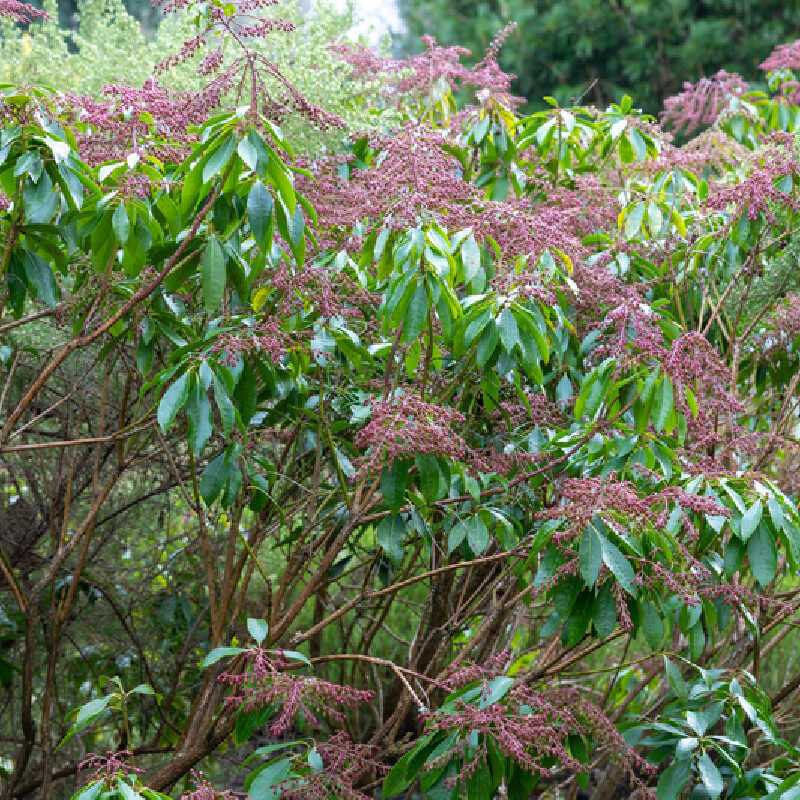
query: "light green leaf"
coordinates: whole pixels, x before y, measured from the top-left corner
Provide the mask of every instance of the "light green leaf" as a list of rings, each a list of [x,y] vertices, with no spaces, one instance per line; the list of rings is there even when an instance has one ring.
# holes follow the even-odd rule
[[[662,773],[658,780],[656,794],[658,800],[677,800],[689,778],[691,762],[685,758],[674,763]]]
[[[248,797],[252,800],[276,800],[279,796],[277,785],[281,783],[290,773],[292,763],[290,759],[284,758],[269,765],[258,771],[248,788]]]
[[[722,777],[718,769],[706,752],[698,759],[697,764],[703,784],[710,798],[713,800],[721,795],[724,787]]]
[[[127,211],[124,203],[120,203],[115,209],[112,216],[112,226],[118,242],[124,246],[128,241],[130,230],[130,223]]]
[[[190,372],[184,372],[165,392],[159,404],[157,412],[157,420],[159,425],[164,433],[168,431],[174,420],[178,412],[184,405],[188,397],[189,380]]]
[[[760,499],[753,503],[742,516],[740,534],[742,540],[747,541],[758,527],[763,515],[763,507]]]
[[[227,646],[225,647],[219,647],[214,649],[208,653],[201,663],[201,668],[206,668],[225,658],[241,654],[242,653],[247,652],[245,648],[237,647]]]
[[[747,545],[747,552],[751,570],[753,574],[762,588],[771,582],[775,576],[777,565],[777,553],[773,533],[764,525],[759,525],[754,533],[750,538]]]
[[[634,583],[635,574],[628,560],[620,550],[610,541],[603,537],[602,544],[603,561],[616,578],[625,591],[633,596],[637,595],[637,589]]]
[[[268,623],[263,619],[251,618],[247,618],[247,629],[251,636],[256,642],[260,646],[264,641],[268,635],[269,627]]]

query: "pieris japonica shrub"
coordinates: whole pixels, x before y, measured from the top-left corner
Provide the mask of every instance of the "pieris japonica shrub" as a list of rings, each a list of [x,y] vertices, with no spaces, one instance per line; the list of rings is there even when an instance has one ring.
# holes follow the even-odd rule
[[[463,65],[464,51],[427,40],[424,54],[398,62],[339,41],[343,81],[369,76],[380,89],[372,107],[401,121],[397,128],[350,133],[337,108],[314,102],[259,42],[292,34],[275,1],[243,0],[235,5],[170,3],[165,11],[189,14],[194,26],[140,86],[115,81],[100,94],[5,86],[0,107],[1,505],[3,743],[6,797],[161,798],[537,797],[794,798],[798,791],[796,622],[800,536],[796,481],[800,323],[796,273],[798,194],[796,46],[781,47],[765,61],[771,93],[755,93],[740,79],[723,73],[686,88],[666,106],[661,124],[637,111],[629,97],[605,109],[557,106],[525,116],[496,60],[505,30],[474,68]],[[291,132],[293,119],[348,140],[343,152],[297,156]],[[169,89],[158,77],[198,62],[202,89]],[[20,23],[34,13],[14,0],[0,0],[0,10]],[[680,147],[670,137],[674,127],[699,132]]]

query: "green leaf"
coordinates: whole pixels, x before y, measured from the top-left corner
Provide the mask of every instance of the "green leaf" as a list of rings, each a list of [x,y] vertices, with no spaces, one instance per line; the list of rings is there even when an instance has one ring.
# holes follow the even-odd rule
[[[51,308],[56,305],[58,291],[51,267],[44,259],[29,251],[23,251],[23,265],[26,281],[39,299]]]
[[[378,543],[383,549],[392,561],[397,562],[402,561],[403,555],[403,544],[406,533],[406,526],[402,518],[399,514],[393,514],[381,520],[378,526],[376,534]]]
[[[505,349],[509,354],[513,352],[514,347],[520,344],[520,335],[517,322],[510,308],[505,308],[498,319],[497,324],[499,330],[500,338]]]
[[[464,267],[465,279],[467,283],[471,282],[480,272],[481,268],[481,259],[479,247],[473,235],[469,235],[464,241],[461,247],[462,262]]]
[[[226,280],[225,255],[219,240],[213,235],[208,241],[201,259],[201,285],[205,307],[210,312],[215,311],[221,303],[224,293]]]
[[[593,587],[597,579],[603,558],[602,541],[601,537],[592,524],[588,524],[584,532],[579,545],[579,562],[581,575],[588,587]]]
[[[274,203],[271,195],[262,182],[256,181],[251,188],[247,200],[247,209],[250,228],[256,241],[262,250],[266,251],[269,247],[271,237],[269,235],[272,228],[272,218]]]
[[[658,780],[656,794],[658,800],[677,800],[689,778],[691,765],[690,760],[678,760],[662,773]]]
[[[656,607],[652,603],[645,601],[642,605],[642,627],[645,638],[649,646],[655,650],[661,646],[664,636],[665,630],[663,620]]]
[[[223,452],[208,463],[201,476],[199,487],[199,491],[206,505],[211,505],[214,501],[222,492],[229,478],[230,466],[227,453]]]
[[[316,772],[321,772],[324,768],[323,760],[318,750],[314,747],[308,751],[307,760],[309,767]]]
[[[239,140],[237,147],[237,152],[239,156],[248,168],[254,171],[257,169],[258,159],[258,151],[248,136]]]
[[[381,477],[381,493],[388,506],[393,510],[397,511],[404,502],[408,475],[408,464],[400,460],[395,460],[391,465],[384,467]]]
[[[605,638],[613,633],[617,623],[617,617],[616,604],[611,587],[610,581],[606,581],[600,588],[595,599],[592,611],[592,622],[599,637]]]
[[[697,760],[698,767],[702,782],[709,797],[713,800],[721,795],[724,787],[722,777],[718,769],[711,759],[707,752]]]
[[[632,208],[628,210],[625,216],[624,227],[624,231],[625,237],[629,239],[634,237],[641,227],[645,212],[646,206],[644,202],[640,201]],[[623,138],[621,144],[628,141]]]
[[[763,508],[761,500],[757,500],[747,510],[742,516],[741,521],[740,536],[743,541],[747,541],[758,527],[763,515]]]
[[[636,596],[637,589],[634,583],[635,575],[630,563],[620,550],[610,541],[605,536],[602,540],[602,545],[603,561],[616,578],[625,591],[632,596]]]
[[[117,778],[117,786],[119,793],[124,800],[143,800],[142,795],[121,778]]]
[[[130,223],[126,208],[124,203],[120,203],[116,208],[112,216],[112,226],[118,242],[124,246],[128,240],[130,231]]]
[[[750,538],[747,544],[747,552],[751,570],[754,576],[762,588],[771,582],[775,576],[777,565],[777,552],[773,533],[764,525],[759,525],[755,532]]]
[[[281,655],[289,659],[293,659],[304,663],[309,666],[312,666],[312,663],[307,656],[302,653],[298,651],[292,650],[280,650]]]
[[[476,515],[471,518],[467,523],[467,542],[470,549],[475,555],[479,555],[485,551],[489,543],[490,537],[486,526],[481,518]]]
[[[242,709],[237,713],[235,723],[233,735],[235,744],[242,744],[248,741],[267,721],[274,712],[274,709],[269,705],[249,711]],[[260,757],[257,749],[242,763],[247,764],[251,759]]]
[[[252,800],[276,800],[280,796],[278,785],[290,774],[292,762],[289,758],[283,758],[259,770],[248,787],[248,797]]]
[[[103,791],[105,787],[104,781],[102,779],[90,783],[85,786],[70,799],[72,800],[95,800]]]
[[[60,742],[58,746],[60,748],[76,734],[88,727],[102,715],[113,698],[112,694],[92,700],[80,707],[74,723]]]
[[[201,667],[204,669],[225,658],[241,654],[248,651],[244,648],[228,646],[215,648],[208,653],[201,663]]]
[[[214,373],[213,380],[213,391],[216,404],[219,411],[223,432],[226,436],[231,433],[235,420],[235,409],[225,386],[216,373]]]
[[[269,629],[269,625],[264,619],[248,618],[247,621],[247,628],[249,633],[259,646],[263,643],[267,636]]]
[[[186,404],[186,413],[188,421],[189,435],[189,444],[194,456],[201,454],[212,432],[212,422],[211,407],[207,393],[199,381],[195,379],[191,383]]]
[[[229,134],[209,158],[203,169],[202,176],[202,182],[206,183],[226,166],[232,155],[236,146],[236,142],[233,134]]]
[[[724,708],[723,704],[719,702],[711,705],[701,711],[686,711],[686,717],[687,723],[696,734],[701,737],[705,735],[719,720]]]
[[[479,708],[484,709],[500,701],[505,696],[515,683],[514,678],[507,676],[499,676],[489,681],[484,690],[479,703]]]
[[[188,395],[190,372],[184,372],[166,391],[162,397],[157,410],[157,420],[159,425],[164,433],[168,431],[172,424],[179,410],[183,407],[186,402]]]
[[[418,280],[414,293],[406,309],[403,324],[403,328],[402,341],[407,342],[414,341],[420,334],[427,320],[428,312],[429,308],[428,303],[428,294],[423,280]]]
[[[415,745],[399,759],[389,771],[384,779],[382,788],[384,797],[389,798],[395,797],[405,791],[417,777],[425,752],[431,749],[435,740],[433,734],[427,734],[419,739]]]
[[[663,377],[657,393],[653,410],[654,420],[654,424],[657,431],[663,431],[665,427],[673,408],[673,389],[672,384],[668,377]]]
[[[499,334],[496,324],[491,320],[484,329],[482,335],[480,336],[476,350],[476,358],[477,364],[480,368],[484,368],[494,353],[499,339]]]
[[[688,695],[688,688],[678,667],[665,656],[664,661],[665,671],[669,685],[677,696],[685,699]]]

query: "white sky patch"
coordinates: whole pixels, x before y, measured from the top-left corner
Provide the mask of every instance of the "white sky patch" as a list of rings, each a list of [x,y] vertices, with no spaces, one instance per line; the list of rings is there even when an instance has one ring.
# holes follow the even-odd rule
[[[353,31],[355,37],[363,37],[372,43],[378,44],[389,32],[400,32],[404,26],[397,8],[396,0],[361,0],[354,3],[355,17],[358,21]],[[333,5],[342,9],[346,9],[352,0],[333,0]]]

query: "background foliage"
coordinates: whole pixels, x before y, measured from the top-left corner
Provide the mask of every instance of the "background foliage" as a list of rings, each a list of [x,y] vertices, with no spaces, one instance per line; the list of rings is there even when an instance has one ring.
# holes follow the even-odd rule
[[[418,36],[432,34],[443,43],[466,46],[479,56],[499,29],[512,20],[520,26],[504,47],[500,61],[504,68],[517,75],[515,91],[537,105],[545,95],[553,95],[566,104],[584,96],[599,105],[630,93],[647,113],[657,113],[666,97],[676,93],[682,84],[723,69],[741,74],[752,80],[758,77],[757,67],[776,43],[793,37],[800,28],[800,11],[795,4],[774,0],[614,0],[598,3],[591,0],[405,0],[399,3],[409,31],[402,47],[415,52],[419,47]]]
[[[463,51],[434,44],[409,59],[389,59],[338,36],[335,16],[292,24],[259,0],[181,5],[163,29],[141,85],[100,86],[133,60],[134,32],[114,38],[120,6],[85,6],[86,48],[65,52],[62,33],[15,0],[0,0],[0,14],[30,26],[5,28],[8,48],[58,80],[58,60],[45,60],[49,38],[79,86],[4,83],[0,88],[0,671],[3,798],[274,800],[416,796],[438,800],[631,797],[795,800],[800,784],[797,630],[800,596],[799,427],[800,41],[775,48],[764,66],[763,91],[728,73],[701,80],[667,100],[661,125],[624,96],[617,103],[520,109],[497,62],[499,39],[473,67],[462,63]]]

